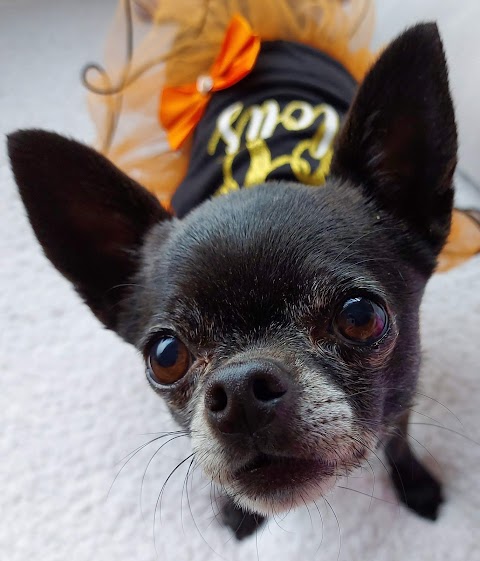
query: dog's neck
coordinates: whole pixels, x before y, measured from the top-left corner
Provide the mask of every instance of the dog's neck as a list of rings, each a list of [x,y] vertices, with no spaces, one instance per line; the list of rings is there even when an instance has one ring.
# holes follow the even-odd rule
[[[286,41],[264,42],[255,69],[245,78],[231,88],[215,93],[195,133],[188,172],[173,197],[172,204],[178,216],[183,216],[207,198],[272,180],[285,180],[314,185],[322,185],[330,168],[334,140],[342,119],[351,103],[357,84],[343,67],[327,55],[305,45]]]

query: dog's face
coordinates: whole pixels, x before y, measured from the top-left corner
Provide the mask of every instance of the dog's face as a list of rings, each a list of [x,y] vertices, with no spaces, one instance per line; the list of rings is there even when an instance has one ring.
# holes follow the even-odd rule
[[[27,131],[11,135],[9,145],[13,169],[33,227],[49,259],[69,278],[100,320],[134,345],[144,354],[148,381],[166,401],[176,419],[191,432],[195,457],[208,476],[223,486],[240,506],[261,513],[279,512],[318,496],[371,452],[410,403],[419,367],[418,311],[422,293],[448,232],[452,203],[452,178],[456,161],[456,131],[441,43],[435,25],[424,25],[406,32],[386,50],[362,85],[337,143],[330,181],[322,189],[287,183],[265,184],[208,201],[180,220],[169,215],[151,195],[90,149],[50,133]]]
[[[418,356],[417,313],[426,276],[401,259],[403,236],[408,235],[399,224],[358,194],[358,187],[338,181],[323,189],[284,184],[262,185],[210,203],[189,214],[182,222],[172,222],[151,229],[143,249],[141,270],[135,281],[139,287],[127,308],[126,336],[145,354],[149,381],[165,399],[179,422],[191,431],[194,451],[207,474],[224,487],[242,505],[263,513],[289,508],[325,491],[339,473],[344,473],[368,455],[392,419],[408,404],[415,385]]]

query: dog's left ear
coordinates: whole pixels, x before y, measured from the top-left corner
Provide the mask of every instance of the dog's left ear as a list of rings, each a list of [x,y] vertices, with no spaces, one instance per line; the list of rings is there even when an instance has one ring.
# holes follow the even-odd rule
[[[452,179],[457,161],[457,138],[454,112],[449,89],[447,68],[440,36],[436,24],[430,23],[415,26],[404,33],[385,50],[360,87],[338,140],[331,173],[361,186],[366,194],[381,208],[402,221],[409,230],[419,234],[435,258],[443,245],[449,232],[453,199]]]

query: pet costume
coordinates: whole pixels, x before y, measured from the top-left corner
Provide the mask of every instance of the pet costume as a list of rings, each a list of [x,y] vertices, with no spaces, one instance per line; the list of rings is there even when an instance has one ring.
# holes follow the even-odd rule
[[[121,0],[107,44],[105,67],[91,65],[84,70],[84,82],[90,90],[89,105],[98,130],[97,148],[127,174],[151,191],[180,217],[209,197],[272,180],[286,180],[321,186],[329,172],[334,140],[358,86],[376,57],[369,48],[374,24],[374,0]],[[468,213],[454,211],[451,234],[439,260],[439,271],[451,268],[480,251],[480,224]]]

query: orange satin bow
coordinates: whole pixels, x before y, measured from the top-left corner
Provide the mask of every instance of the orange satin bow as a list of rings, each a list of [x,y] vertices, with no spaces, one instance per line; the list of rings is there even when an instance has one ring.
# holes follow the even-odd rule
[[[163,90],[161,97],[158,116],[161,123],[167,132],[169,144],[174,149],[178,149],[195,128],[204,113],[213,92],[225,89],[240,81],[253,69],[260,49],[260,38],[254,34],[248,22],[239,15],[235,15],[229,25],[219,54],[208,75],[199,76],[196,83],[175,87],[168,87]]]

